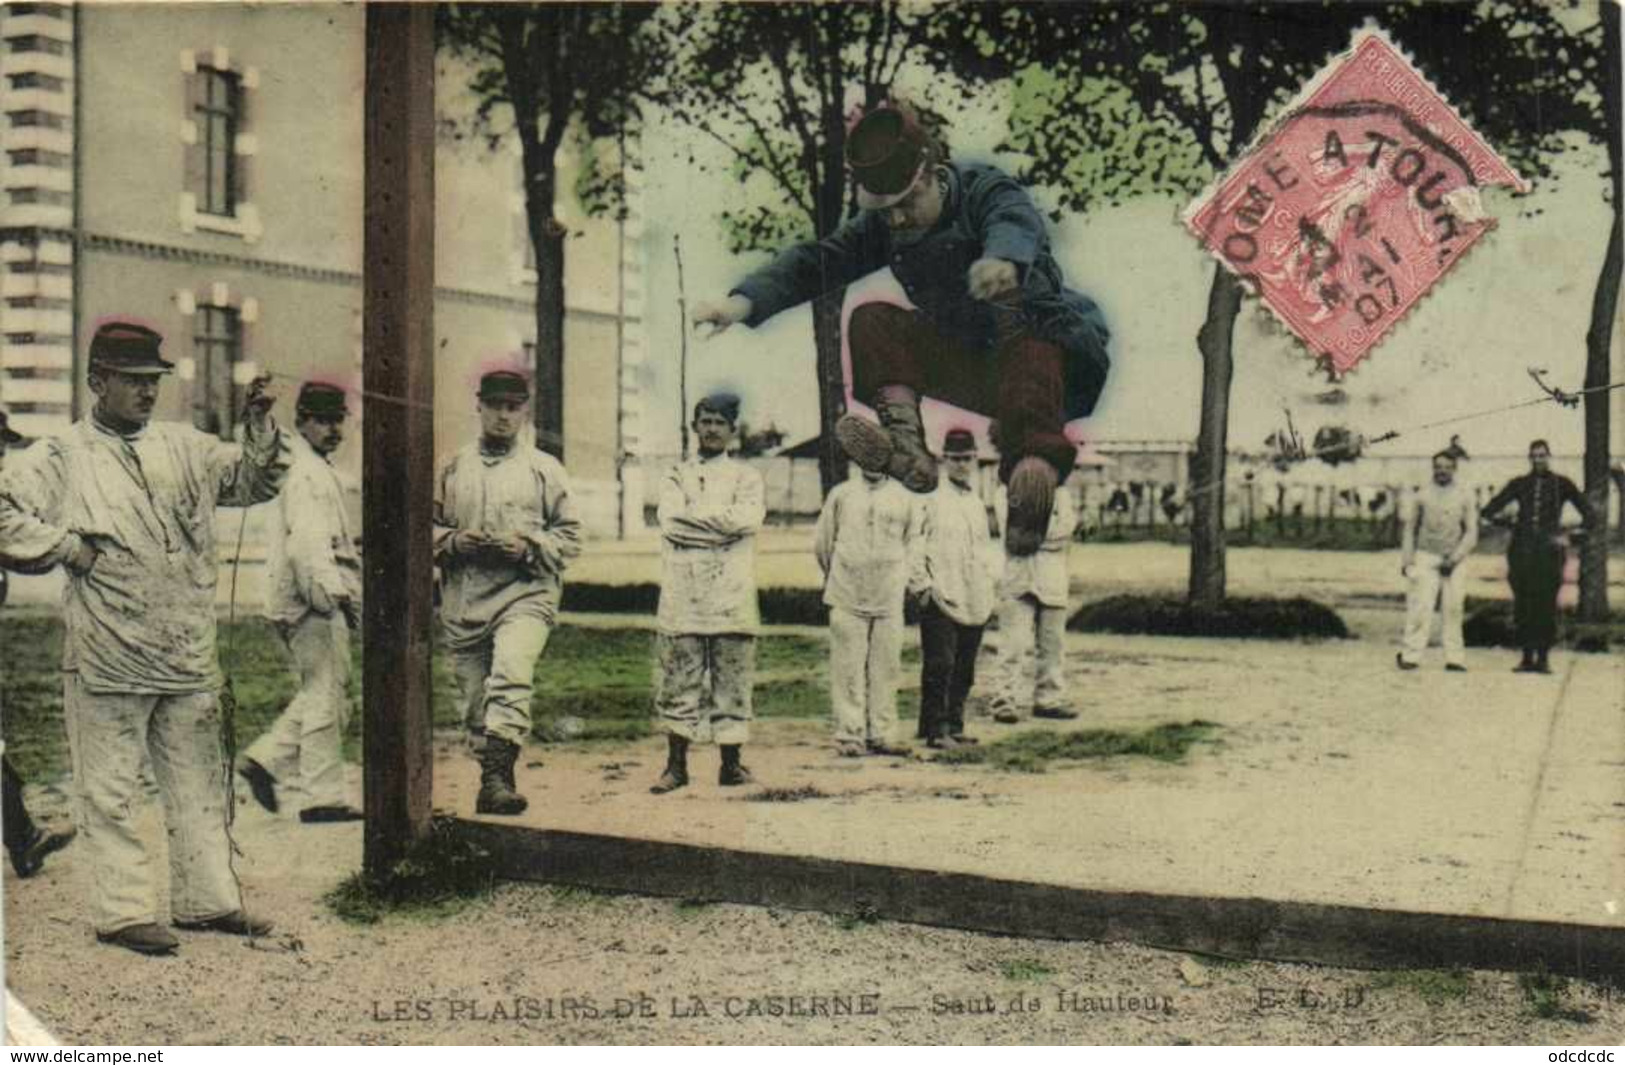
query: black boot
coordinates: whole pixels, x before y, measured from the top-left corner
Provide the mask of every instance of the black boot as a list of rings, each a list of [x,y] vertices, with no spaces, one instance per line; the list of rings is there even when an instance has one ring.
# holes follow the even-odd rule
[[[668,734],[668,761],[664,772],[657,782],[649,790],[654,794],[665,794],[688,785],[687,752],[689,742],[686,738],[675,734]]]
[[[1527,673],[1535,671],[1535,663],[1534,650],[1531,648],[1523,648],[1520,664],[1514,668],[1513,672],[1518,673]]]
[[[754,780],[748,769],[740,763],[740,744],[731,745],[721,745],[721,765],[719,773],[719,784],[723,786],[737,786],[753,784]]]
[[[1549,653],[1548,649],[1542,648],[1537,650],[1537,656],[1533,671],[1537,673],[1546,674],[1550,674],[1552,671],[1549,664]]]
[[[520,751],[519,745],[495,736],[488,736],[480,755],[481,771],[481,785],[476,804],[476,814],[518,815],[528,807],[528,801],[517,792],[513,783],[514,766]]]

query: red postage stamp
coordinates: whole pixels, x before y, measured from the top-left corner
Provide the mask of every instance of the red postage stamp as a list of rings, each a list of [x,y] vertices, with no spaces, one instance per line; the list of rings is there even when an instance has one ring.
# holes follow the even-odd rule
[[[1252,284],[1271,309],[1339,376],[1352,369],[1496,222],[1485,213],[1479,191],[1490,185],[1506,185],[1527,193],[1529,186],[1384,37],[1368,33],[1309,84],[1252,149],[1184,211],[1183,222],[1225,266]]]

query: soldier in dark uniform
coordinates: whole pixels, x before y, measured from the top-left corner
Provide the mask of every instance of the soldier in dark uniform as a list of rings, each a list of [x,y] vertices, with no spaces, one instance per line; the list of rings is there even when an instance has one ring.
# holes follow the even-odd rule
[[[891,443],[891,474],[914,492],[931,492],[937,484],[936,462],[924,441],[918,402],[923,394],[996,419],[1001,480],[1008,484],[1011,509],[1008,548],[1015,555],[1030,555],[1042,544],[1056,487],[1073,470],[1077,448],[1063,433],[1064,422],[1092,413],[1108,373],[1108,330],[1094,301],[1068,288],[1051,250],[1043,218],[1019,183],[992,166],[947,164],[909,113],[887,104],[868,112],[847,135],[846,160],[857,183],[859,212],[823,240],[794,246],[737,285],[726,300],[696,307],[694,321],[723,329],[739,321],[753,327],[783,311],[889,266],[915,308],[870,301],[854,308],[847,327],[855,397],[875,407]],[[842,439],[883,430],[855,418]]]
[[[0,757],[0,824],[3,829],[3,841],[13,867],[19,877],[27,878],[38,872],[47,856],[71,842],[75,832],[70,828],[65,831],[47,831],[37,826],[29,815],[23,800],[23,781],[8,757]],[[24,437],[10,429],[8,416],[0,411],[0,465],[8,448],[23,442]],[[7,574],[0,569],[0,604],[4,603],[8,590]]]
[[[1508,553],[1509,578],[1513,593],[1516,637],[1523,653],[1515,672],[1551,673],[1547,655],[1557,635],[1557,596],[1561,588],[1566,555],[1561,523],[1564,504],[1572,504],[1588,524],[1592,519],[1590,504],[1572,480],[1550,471],[1550,448],[1545,440],[1534,440],[1529,447],[1530,473],[1509,481],[1481,512],[1485,520],[1504,524],[1499,515],[1509,504],[1517,503],[1517,514],[1511,521],[1513,534]]]

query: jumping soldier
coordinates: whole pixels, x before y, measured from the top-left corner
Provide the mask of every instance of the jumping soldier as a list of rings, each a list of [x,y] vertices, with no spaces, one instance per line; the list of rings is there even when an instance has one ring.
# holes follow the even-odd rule
[[[863,115],[845,140],[846,161],[857,186],[859,213],[820,241],[794,246],[735,286],[726,299],[697,306],[692,318],[719,331],[739,322],[755,327],[781,312],[888,266],[914,305],[911,309],[884,302],[861,302],[851,313],[846,333],[851,353],[853,395],[876,410],[894,449],[889,472],[914,492],[931,492],[938,482],[936,461],[925,444],[919,400],[926,395],[996,419],[1001,481],[1009,485],[1011,506],[1008,542],[1012,553],[1025,556],[1040,549],[1055,490],[1075,464],[1076,446],[1063,432],[1064,422],[1093,412],[1109,371],[1108,330],[1094,301],[1066,287],[1041,214],[1021,185],[993,166],[948,163],[907,110],[884,104]],[[848,431],[879,434],[882,429],[860,419]]]

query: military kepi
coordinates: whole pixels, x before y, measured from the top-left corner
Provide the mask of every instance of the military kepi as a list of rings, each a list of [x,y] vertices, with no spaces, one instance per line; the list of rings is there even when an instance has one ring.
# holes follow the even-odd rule
[[[302,385],[296,403],[296,412],[302,415],[343,417],[349,413],[346,394],[342,387],[325,382],[309,381]]]
[[[529,399],[529,385],[525,376],[518,372],[506,370],[498,370],[487,373],[481,377],[478,393],[479,399],[507,399],[525,401]]]
[[[729,391],[718,391],[706,395],[695,404],[694,415],[697,420],[702,411],[708,411],[721,416],[731,424],[737,424],[741,400],[737,394]]]
[[[944,438],[943,449],[943,454],[955,454],[976,453],[977,446],[974,434],[967,428],[953,428],[948,430]]]
[[[927,137],[908,111],[889,105],[882,105],[870,111],[859,120],[848,135],[845,148],[846,161],[857,183],[858,205],[865,209],[883,209],[901,200],[915,185],[924,171],[927,151]]]
[[[163,337],[154,330],[132,322],[110,321],[99,326],[91,341],[89,351],[91,366],[127,374],[165,374],[174,370],[174,364],[159,356]]]

